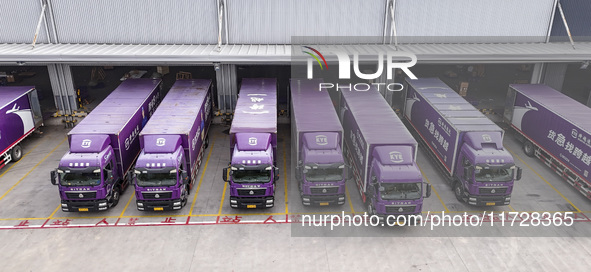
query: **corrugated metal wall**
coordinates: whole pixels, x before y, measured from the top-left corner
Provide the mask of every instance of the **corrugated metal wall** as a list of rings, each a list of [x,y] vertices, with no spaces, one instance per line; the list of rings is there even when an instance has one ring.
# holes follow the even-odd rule
[[[395,18],[400,42],[441,42],[445,43],[484,42],[544,42],[550,25],[554,0],[486,0],[432,0],[428,1],[406,0],[396,0]],[[412,36],[426,36],[424,37],[410,37]]]
[[[59,39],[60,43],[99,43],[166,44],[212,44],[217,42],[217,13],[215,0],[122,0],[83,1],[79,0],[51,0],[54,10]]]
[[[587,0],[560,0],[571,33],[574,37],[574,41],[591,41],[591,1]],[[567,33],[561,16],[558,9],[555,14],[554,20],[551,33],[551,41],[568,41]]]
[[[0,0],[0,43],[32,43],[34,38],[38,20],[42,9],[39,0],[20,1],[8,0]],[[48,38],[44,24],[42,24],[37,42],[40,43],[48,43]]]
[[[385,0],[301,0],[297,1],[289,0],[227,0],[229,33],[229,42],[236,44],[291,44],[291,36],[383,36]],[[357,40],[351,42],[363,42],[363,37]]]

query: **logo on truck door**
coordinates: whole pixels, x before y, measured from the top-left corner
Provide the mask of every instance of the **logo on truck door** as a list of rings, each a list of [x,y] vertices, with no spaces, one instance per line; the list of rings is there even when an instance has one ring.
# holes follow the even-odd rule
[[[403,157],[402,153],[401,153],[397,151],[393,151],[389,153],[390,159],[391,161],[395,163],[399,163],[403,162]]]
[[[327,137],[324,135],[317,135],[316,138],[316,144],[319,145],[326,145],[328,144]]]
[[[156,146],[164,146],[165,144],[165,138],[157,138],[156,142]]]
[[[84,148],[89,148],[91,145],[91,140],[89,139],[84,139],[82,142],[81,147]]]
[[[484,142],[492,142],[492,137],[491,139],[490,135],[486,134],[483,134],[482,137]]]
[[[255,146],[256,144],[257,146],[257,138],[253,137],[250,137],[249,140],[249,145]]]

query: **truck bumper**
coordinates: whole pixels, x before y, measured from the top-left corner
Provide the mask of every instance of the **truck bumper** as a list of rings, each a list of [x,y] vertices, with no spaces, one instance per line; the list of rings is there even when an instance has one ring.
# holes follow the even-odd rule
[[[329,205],[341,205],[345,203],[345,195],[302,195],[302,203],[307,206],[312,205],[326,206]]]
[[[138,210],[143,211],[163,211],[178,210],[182,208],[183,207],[181,199],[172,199],[170,200],[160,200],[156,201],[144,200],[136,200],[136,206]]]
[[[468,204],[478,206],[498,206],[509,205],[510,203],[511,195],[502,195],[498,196],[496,195],[492,196],[474,195],[468,195]]]
[[[274,198],[273,196],[263,197],[237,197],[231,196],[230,199],[230,206],[233,208],[269,208],[274,206]]]
[[[67,212],[82,212],[99,211],[103,211],[108,209],[108,203],[106,199],[99,200],[89,200],[81,201],[65,200],[61,200],[61,207],[62,211]]]

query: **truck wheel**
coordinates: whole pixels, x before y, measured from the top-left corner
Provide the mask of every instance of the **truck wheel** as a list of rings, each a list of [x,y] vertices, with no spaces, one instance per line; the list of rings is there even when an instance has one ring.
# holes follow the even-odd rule
[[[532,157],[534,156],[534,152],[535,150],[534,146],[532,142],[526,140],[523,145],[523,150],[524,152],[527,156]]]
[[[111,206],[111,208],[116,206],[118,204],[120,197],[121,191],[118,185],[114,189],[112,197]]]
[[[463,202],[464,202],[464,192],[463,187],[462,187],[460,182],[456,182],[454,185],[454,192],[456,197],[458,201]]]
[[[15,145],[11,151],[11,154],[12,160],[16,162],[20,160],[22,157],[23,156],[22,151],[22,147],[20,145]]]

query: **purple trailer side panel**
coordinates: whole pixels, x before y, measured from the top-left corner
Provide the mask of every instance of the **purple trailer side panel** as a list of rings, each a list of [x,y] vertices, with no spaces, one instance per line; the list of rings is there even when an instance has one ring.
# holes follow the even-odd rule
[[[113,146],[122,176],[132,167],[132,163],[140,152],[139,141],[139,135],[140,131],[156,108],[159,98],[159,88],[160,80],[144,79],[128,79],[122,83],[106,98],[85,118],[68,133],[70,144],[72,144],[71,135],[79,135],[98,134],[109,135]],[[125,107],[121,107],[116,103],[124,103]],[[124,116],[128,116],[127,121]]]
[[[511,120],[512,126],[564,164],[583,179],[589,181],[589,172],[591,172],[591,117],[591,109],[559,92],[545,85],[529,84],[514,84],[509,87],[515,91],[510,116],[504,116]]]
[[[181,140],[181,144],[184,149],[193,182],[197,171],[196,167],[198,154],[206,138],[211,120],[211,80],[196,80],[177,80],[161,103],[150,120],[141,132],[140,135],[142,142],[141,147],[145,148],[149,146],[153,149],[156,145],[155,141],[159,138],[167,138],[167,135],[178,135]],[[150,136],[155,136],[153,143],[146,143],[146,137],[150,138]]]
[[[354,175],[360,192],[365,192],[369,175],[370,166],[368,162],[373,159],[373,150],[379,146],[406,146],[411,147],[410,160],[415,162],[418,144],[406,128],[402,122],[375,88],[371,88],[368,92],[350,91],[341,91],[340,108],[340,114],[343,125],[345,142],[347,151],[345,156],[352,156],[354,167]],[[410,159],[402,157],[400,163],[406,163]],[[400,157],[394,158],[390,157],[391,160],[400,159]],[[389,156],[393,156],[392,152],[388,152]]]
[[[0,87],[0,155],[5,153],[11,146],[19,141],[34,130],[35,126],[33,116],[27,94],[32,91],[35,87],[25,86],[20,87]]]
[[[274,151],[276,155],[277,141],[277,100],[276,96],[277,90],[277,83],[276,79],[270,78],[248,78],[242,80],[239,96],[235,110],[234,116],[230,130],[231,140],[231,155],[232,155],[236,140],[235,133],[269,133],[273,136],[271,140]]]
[[[502,139],[503,131],[473,106],[461,97],[438,78],[422,78],[417,80],[407,80],[406,97],[404,116],[419,134],[446,169],[449,174],[453,175],[459,150],[465,133],[473,131],[486,131],[494,134],[492,138],[496,140],[502,147]]]

